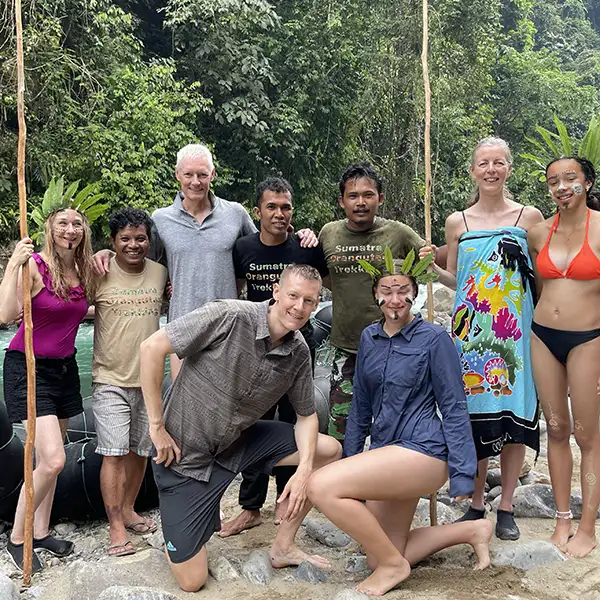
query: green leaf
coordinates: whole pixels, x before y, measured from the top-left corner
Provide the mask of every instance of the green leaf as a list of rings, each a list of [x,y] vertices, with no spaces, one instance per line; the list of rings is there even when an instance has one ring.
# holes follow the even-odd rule
[[[63,206],[67,207],[71,205],[71,200],[77,190],[79,183],[79,179],[69,185],[64,193],[62,200]]]
[[[400,272],[405,275],[410,274],[412,266],[413,266],[415,258],[415,251],[413,247],[406,256],[402,263]]]
[[[571,156],[573,152],[573,145],[566,128],[563,122],[554,114],[554,122],[560,138],[562,145],[563,154],[567,156]]]
[[[434,256],[432,252],[418,262],[413,269],[411,274],[415,277],[418,277],[421,273],[425,272],[428,267],[434,262]]]
[[[381,272],[367,261],[362,259],[358,259],[357,261],[363,270],[367,273],[374,279],[381,276]]]
[[[387,245],[384,250],[385,266],[387,274],[394,274],[395,270],[394,261],[391,249]],[[414,259],[414,252],[412,249],[413,255]]]
[[[538,125],[536,126],[536,130],[543,139],[546,144],[552,153],[553,156],[557,158],[561,156],[561,153],[558,148],[553,139],[553,137],[558,139],[557,135],[542,127]]]

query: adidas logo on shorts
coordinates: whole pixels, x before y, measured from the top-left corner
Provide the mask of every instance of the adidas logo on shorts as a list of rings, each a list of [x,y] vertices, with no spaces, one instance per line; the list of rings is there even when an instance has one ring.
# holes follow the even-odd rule
[[[173,552],[177,551],[176,547],[173,545],[171,541],[168,541],[166,545],[166,547],[168,551]]]

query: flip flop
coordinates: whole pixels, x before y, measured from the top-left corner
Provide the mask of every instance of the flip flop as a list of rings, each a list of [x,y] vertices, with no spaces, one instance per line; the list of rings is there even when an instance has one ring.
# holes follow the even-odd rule
[[[126,529],[134,533],[139,535],[143,535],[155,532],[158,527],[156,522],[153,519],[149,518],[140,521],[131,523],[125,526]]]
[[[120,557],[135,554],[136,552],[132,542],[130,540],[126,540],[126,541],[108,546],[107,553],[108,555],[114,557]]]

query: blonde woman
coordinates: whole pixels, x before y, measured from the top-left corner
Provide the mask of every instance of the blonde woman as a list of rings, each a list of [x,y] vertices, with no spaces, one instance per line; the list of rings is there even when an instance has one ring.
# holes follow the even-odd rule
[[[63,441],[69,418],[83,411],[78,369],[75,357],[75,338],[78,327],[88,311],[86,292],[90,291],[92,279],[92,258],[90,229],[84,216],[76,210],[62,209],[50,214],[45,223],[45,244],[42,252],[34,254],[32,241],[27,237],[18,243],[7,265],[4,278],[0,286],[0,322],[10,322],[17,319],[23,308],[22,265],[28,262],[32,298],[33,344],[36,361],[36,466],[33,474],[35,515],[34,534],[34,549],[48,551],[61,558],[73,552],[73,543],[49,536],[49,521],[57,478],[63,468],[65,460]],[[27,422],[27,382],[24,349],[24,326],[22,322],[7,350],[4,361],[4,395],[10,422]],[[7,550],[16,567],[22,570],[25,512],[25,497],[22,489]],[[34,551],[33,560],[33,572],[41,570],[42,564]]]
[[[500,455],[502,495],[497,513],[496,536],[504,540],[516,540],[521,536],[512,511],[513,496],[525,456],[525,447],[539,450],[538,406],[531,366],[529,344],[535,291],[532,267],[527,246],[527,231],[544,219],[539,210],[513,201],[505,185],[512,172],[512,157],[507,143],[499,138],[485,138],[478,143],[473,152],[469,171],[477,189],[472,203],[466,210],[452,213],[446,220],[447,271],[456,276],[456,298],[452,321],[452,333],[460,357],[464,384],[478,460],[478,472],[471,506],[462,519],[475,520],[485,517],[484,497],[488,457]]]

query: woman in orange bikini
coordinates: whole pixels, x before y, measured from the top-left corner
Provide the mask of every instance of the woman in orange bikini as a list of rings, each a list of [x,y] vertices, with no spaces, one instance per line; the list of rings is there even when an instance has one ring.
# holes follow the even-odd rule
[[[534,378],[548,427],[548,461],[557,511],[555,530],[550,540],[570,556],[584,557],[596,547],[595,522],[600,500],[600,438],[599,428],[600,406],[597,385],[600,375],[600,258],[600,214],[588,208],[595,205],[596,197],[591,193],[596,177],[593,164],[577,156],[554,160],[545,168],[548,188],[559,210],[555,216],[530,229],[527,242],[536,270],[538,301],[532,326],[531,350]],[[582,516],[576,535],[572,535],[572,513],[570,509],[570,493],[573,462],[569,440],[572,428],[569,410],[568,391],[570,396],[576,442],[581,451]]]

